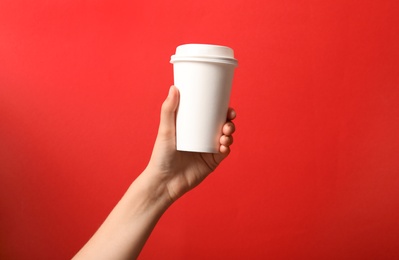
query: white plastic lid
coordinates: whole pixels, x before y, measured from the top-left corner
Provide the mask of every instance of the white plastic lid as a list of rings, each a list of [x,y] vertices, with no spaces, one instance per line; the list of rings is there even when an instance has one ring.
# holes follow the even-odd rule
[[[237,66],[237,61],[234,57],[234,53],[233,49],[225,46],[206,44],[185,44],[177,47],[175,55],[171,55],[171,63],[182,61],[195,61],[210,62],[225,63]]]

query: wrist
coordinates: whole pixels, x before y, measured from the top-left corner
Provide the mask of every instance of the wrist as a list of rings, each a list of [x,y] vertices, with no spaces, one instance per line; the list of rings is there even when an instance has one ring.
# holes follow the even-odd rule
[[[137,205],[137,212],[141,212],[150,210],[162,214],[173,202],[170,197],[168,193],[167,188],[166,181],[162,180],[153,172],[149,169],[145,169],[136,179],[131,185],[128,190],[127,193],[129,200],[135,200],[131,201],[132,205]]]

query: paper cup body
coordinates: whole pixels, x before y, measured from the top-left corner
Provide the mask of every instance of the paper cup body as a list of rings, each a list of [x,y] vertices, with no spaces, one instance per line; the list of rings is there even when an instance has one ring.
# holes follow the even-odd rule
[[[179,59],[177,50],[175,58],[172,55],[172,60],[174,72],[174,85],[179,89],[180,95],[180,100],[176,120],[176,149],[182,151],[214,153],[219,152],[219,140],[222,134],[222,128],[225,122],[228,109],[232,85],[234,70],[237,63],[232,57],[230,61],[225,57],[218,60],[216,56],[212,57],[185,56],[181,59]],[[218,48],[228,48],[221,46],[215,46]],[[213,45],[206,45],[209,49]]]

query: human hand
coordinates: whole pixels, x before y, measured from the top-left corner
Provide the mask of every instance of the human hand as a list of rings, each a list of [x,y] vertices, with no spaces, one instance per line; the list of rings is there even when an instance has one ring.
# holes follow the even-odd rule
[[[179,101],[179,93],[176,87],[172,86],[167,97],[162,106],[160,123],[157,137],[149,164],[143,173],[138,176],[95,234],[77,254],[73,259],[136,259],[160,217],[171,204],[185,193],[201,183],[228,155],[230,151],[229,147],[233,141],[232,135],[235,130],[235,125],[231,122],[235,117],[235,110],[229,109],[226,121],[223,127],[219,152],[214,154],[206,153],[180,152],[176,150],[175,125],[176,112]]]
[[[157,137],[151,158],[146,171],[164,187],[171,203],[196,186],[204,180],[230,153],[230,146],[233,142],[232,134],[235,132],[235,126],[232,121],[236,116],[234,109],[229,109],[226,118],[226,122],[223,127],[222,131],[223,135],[220,138],[220,146],[219,153],[208,153],[186,152],[176,150],[176,138],[175,134],[176,128],[176,112],[179,101],[179,93],[176,87],[172,86],[167,97],[162,106],[160,123]]]

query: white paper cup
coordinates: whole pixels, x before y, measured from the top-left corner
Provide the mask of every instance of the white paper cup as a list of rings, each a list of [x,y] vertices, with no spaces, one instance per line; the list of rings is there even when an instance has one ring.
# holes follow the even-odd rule
[[[175,55],[172,55],[171,60],[174,70],[174,85],[179,89],[180,95],[180,101],[176,121],[176,146],[177,150],[184,151],[214,153],[219,152],[219,140],[222,134],[222,128],[226,120],[233,78],[234,70],[237,65],[237,61],[234,57],[234,53],[232,49],[224,46],[203,44],[185,44],[177,47]]]

